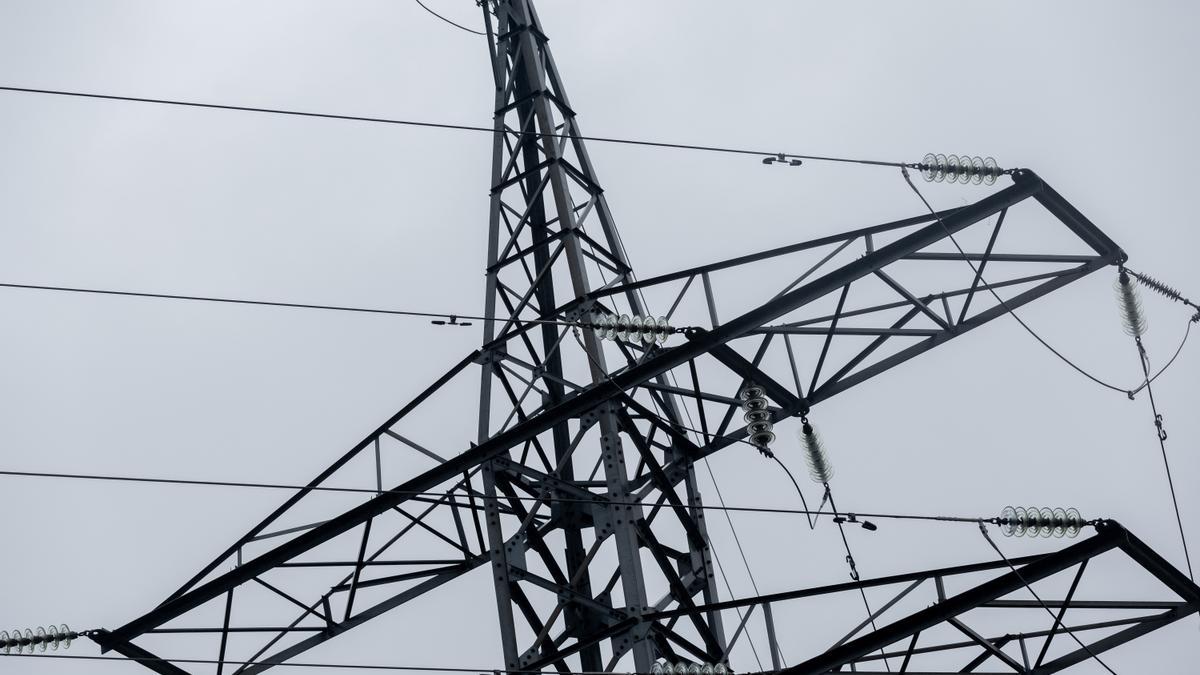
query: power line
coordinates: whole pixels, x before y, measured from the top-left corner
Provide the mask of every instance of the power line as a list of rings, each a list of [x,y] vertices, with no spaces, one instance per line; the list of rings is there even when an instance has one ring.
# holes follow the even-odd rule
[[[498,133],[493,127],[389,118],[323,113],[282,109],[129,96],[8,86],[0,86],[0,91],[163,105],[317,118],[464,131],[494,134]],[[501,133],[539,138],[565,139],[666,149],[699,151],[730,154],[764,156],[888,167],[906,167],[918,168],[919,164],[757,150],[723,146],[653,141],[612,137],[591,136],[506,129]]]
[[[445,493],[423,491],[383,490],[367,488],[337,487],[258,482],[146,477],[110,474],[94,474],[36,471],[0,470],[0,476],[140,483],[208,487],[222,487],[283,490],[307,490],[315,492],[359,493],[372,495],[389,494],[401,494],[413,497],[445,498]],[[590,504],[601,503],[613,506],[642,506],[653,505],[635,501],[612,501],[599,498],[595,500],[578,498],[548,496],[544,497],[515,495],[511,497],[476,494],[477,499],[498,501],[513,500],[522,501]],[[770,507],[695,504],[688,507],[707,510],[752,513],[833,516],[833,512]],[[851,513],[843,515],[883,519],[964,523],[976,523],[981,520],[977,517],[881,513]]]
[[[1157,431],[1156,435],[1159,443],[1172,502],[1188,571],[1189,578],[1194,582],[1194,578],[1190,554],[1176,494],[1171,470],[1165,445],[1167,435],[1162,426],[1162,416],[1158,411],[1152,388],[1150,384],[1148,357],[1140,336],[1134,336],[1139,355],[1140,362],[1147,381],[1145,386]]]
[[[228,304],[361,313],[444,319],[449,319],[453,325],[471,325],[455,323],[459,319],[486,320],[486,317],[457,313],[398,310],[304,303],[300,303],[206,296],[200,296],[134,291],[12,283],[0,283],[0,288],[47,291],[128,297],[205,302]],[[523,319],[522,323],[549,324],[575,326],[579,323],[550,320]]]
[[[270,666],[302,668],[426,672],[451,673],[510,673],[520,675],[614,675],[609,673],[581,671],[562,672],[564,671],[523,670],[491,667],[475,668],[435,666],[384,665],[327,663],[315,662],[286,662],[270,662]],[[33,658],[38,659],[44,658],[97,661],[130,661],[146,663],[197,664],[223,664],[227,666],[251,666],[269,663],[261,661],[246,661],[184,658],[140,657],[112,657],[85,655],[48,654],[0,654],[0,656]],[[635,675],[630,672],[623,675]]]
[[[444,22],[463,31],[477,35],[486,36],[486,33],[472,29],[457,23],[436,12],[422,2],[422,0],[415,0],[416,3],[427,12]]]

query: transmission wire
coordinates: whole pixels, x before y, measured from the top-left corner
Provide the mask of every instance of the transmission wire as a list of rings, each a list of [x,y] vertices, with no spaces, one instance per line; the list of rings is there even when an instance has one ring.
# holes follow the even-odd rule
[[[46,291],[157,299],[192,301],[242,305],[321,310],[360,313],[454,319],[487,320],[486,317],[469,314],[369,308],[349,306],[300,303],[206,296],[200,296],[133,291],[12,283],[0,282],[0,288]],[[578,323],[550,320],[528,319],[518,319],[522,323],[549,324],[555,325],[574,326]]]
[[[1139,359],[1147,379],[1146,389],[1157,431],[1156,435],[1159,443],[1172,502],[1190,579],[1195,583],[1188,545],[1177,499],[1171,470],[1165,446],[1166,434],[1162,427],[1162,417],[1158,412],[1152,388],[1149,381],[1148,358],[1139,335],[1135,339],[1139,353]]]
[[[299,668],[401,671],[457,673],[503,673],[521,675],[614,675],[606,672],[576,671],[525,670],[506,668],[474,668],[439,666],[377,665],[365,664],[347,664],[312,662],[292,662],[246,661],[185,658],[141,657],[126,656],[116,657],[40,653],[38,654],[0,654],[0,657],[22,657],[36,659],[50,658],[55,659],[101,661],[130,661],[142,663],[199,664],[239,666],[264,665]],[[636,675],[631,672],[623,675]]]
[[[422,0],[415,0],[416,3],[427,12],[444,22],[459,29],[476,35],[485,36],[488,34],[487,33],[471,29],[455,22],[436,12],[422,2]]]
[[[851,578],[857,582],[859,577],[854,557],[844,530],[844,523],[837,510],[829,484],[825,482],[824,486],[831,510],[835,513],[834,521],[837,525],[847,555],[846,561],[851,571]],[[873,611],[864,590],[861,584],[858,588],[871,626],[873,631],[878,631]],[[891,673],[889,661],[882,646],[879,651],[887,671]]]
[[[60,90],[7,86],[0,86],[1,91],[176,106],[197,108],[284,115],[290,116],[376,123],[475,132],[493,134],[498,133],[494,127],[460,124],[300,111],[282,109],[115,95]],[[520,131],[506,128],[503,133],[518,136],[533,136],[539,138],[565,139],[666,149],[702,151],[717,153],[777,157],[887,167],[910,167],[917,168],[917,164],[885,161],[755,150],[731,147],[641,140],[613,137],[591,136],[529,131]]]
[[[389,494],[416,497],[445,498],[446,492],[415,491],[388,489],[319,486],[241,481],[230,481],[150,477],[113,474],[96,474],[36,471],[0,470],[0,476],[31,478],[46,478],[68,480],[86,480],[208,487],[227,487],[252,489],[305,490],[316,492],[357,493],[375,495]],[[589,504],[601,504],[615,506],[653,506],[645,502],[546,496],[489,497],[476,494],[476,499],[497,501],[514,500],[520,501]],[[834,515],[829,511],[747,506],[725,506],[698,504],[690,508],[707,510],[788,515]],[[845,515],[884,519],[977,524],[979,517],[857,512]]]

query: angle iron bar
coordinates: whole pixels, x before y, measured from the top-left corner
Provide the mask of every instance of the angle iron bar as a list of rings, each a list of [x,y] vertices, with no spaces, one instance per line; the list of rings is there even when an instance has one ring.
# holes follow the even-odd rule
[[[1038,675],[1057,672],[1085,661],[1152,631],[1163,627],[1197,612],[1197,606],[1193,603],[1184,608],[1169,610],[1154,617],[1147,618],[1116,633],[1099,639],[1088,645],[1087,649],[1079,648],[1031,671]]]
[[[254,675],[286,661],[292,657],[347,631],[444,584],[463,575],[486,561],[485,557],[481,556],[471,561],[465,561],[458,569],[430,579],[407,589],[396,595],[354,615],[348,620],[328,627],[326,631],[312,636],[261,661],[259,665],[253,666],[244,670],[245,675]]]
[[[740,408],[740,404],[728,406],[715,435],[719,437],[724,437],[732,421],[735,414]],[[754,357],[750,364],[756,370],[761,363],[774,336],[770,334],[763,335]],[[743,376],[742,381],[743,386],[750,382]],[[716,358],[711,349],[709,355]]]
[[[1099,609],[1103,610],[1122,609],[1175,609],[1183,607],[1189,603],[1185,601],[1154,601],[1106,600],[1083,600],[1073,599],[1069,603],[1065,600],[1044,599],[1041,603],[1036,600],[996,600],[980,606],[990,608],[1032,608],[1041,609],[1043,605],[1052,609],[1063,607],[1069,605],[1069,609]]]
[[[751,382],[763,388],[768,396],[782,407],[793,408],[800,404],[800,399],[785,387],[735,351],[726,344],[722,344],[713,347],[710,354],[747,382]],[[740,400],[735,402],[740,405]]]
[[[930,213],[917,216],[841,233],[741,256],[644,279],[616,288],[601,294],[593,294],[592,299],[618,292],[651,286],[687,277],[743,265],[847,240],[852,240],[868,234],[876,234],[906,227],[924,224],[936,220]],[[938,216],[949,219],[961,209],[950,209],[938,212]]]
[[[1035,667],[1040,667],[1055,636],[1063,625],[1063,619],[1068,608],[1072,608],[1071,604],[1080,581],[1086,569],[1088,560],[1081,562],[1062,603],[1051,627],[1051,631],[1044,642],[1034,663]]]
[[[1096,255],[1074,254],[1025,254],[973,253],[967,252],[965,258],[974,262],[986,261],[995,262],[1019,262],[1076,264],[1086,262]],[[942,261],[963,261],[964,255],[957,252],[918,252],[907,256],[905,260]]]
[[[698,611],[718,611],[761,604],[768,602],[774,603],[851,591],[943,577],[970,574],[1004,568],[1008,565],[1002,560],[991,561],[941,568],[841,583],[729,600],[698,606]],[[658,621],[686,614],[681,610],[666,610],[666,611],[647,613],[642,617],[648,621]],[[1048,553],[1009,558],[1013,565],[1019,566],[1037,562],[1052,554]]]
[[[838,300],[833,318],[827,329],[824,342],[813,373],[811,381],[808,388],[811,394],[815,394],[819,380],[819,378],[831,345],[833,336],[840,318],[851,284],[847,283],[842,288]],[[878,274],[878,269],[874,271]]]
[[[842,367],[829,377],[829,381],[837,381],[853,370],[887,341],[892,336],[885,334],[879,336],[846,362]],[[891,325],[890,330],[902,330],[902,326],[914,318],[920,312],[916,307],[912,308]]]
[[[1108,263],[1098,260],[1080,267],[1005,301],[1005,305],[996,305],[958,325],[954,333],[944,332],[913,345],[852,375],[842,378],[835,382],[826,382],[817,389],[810,392],[809,401],[810,405],[829,398],[933,348],[946,341],[959,336],[1033,300],[1076,280],[1102,267]]]
[[[944,330],[953,330],[953,326],[926,305],[925,302],[915,296],[902,285],[881,269],[878,269],[873,273],[894,291],[899,294],[907,300],[915,307],[936,323]]]
[[[942,333],[940,329],[865,328],[839,326],[831,332],[836,336],[892,337],[931,337]],[[827,328],[807,327],[792,327],[776,327],[759,329],[752,332],[754,334],[818,335],[823,336],[830,332]],[[920,312],[919,308],[914,310]]]
[[[995,644],[972,629],[960,620],[953,616],[949,616],[944,620],[984,649],[986,653],[1004,663],[1018,673],[1027,672],[1023,666],[1010,656],[1005,653]],[[964,672],[969,669],[964,668]]]
[[[780,672],[789,675],[816,675],[862,657],[907,637],[919,630],[923,631],[978,606],[1069,568],[1082,561],[1117,547],[1125,530],[1113,521],[1103,521],[1097,525],[1097,534],[1023,566],[1017,571],[1010,571],[870,633]]]
[[[1049,185],[1043,182],[1034,172],[1027,170],[1020,170],[1013,173],[1013,179],[1016,184],[1037,182],[1040,188],[1032,194],[1038,202],[1100,255],[1114,260],[1114,264],[1122,264],[1127,260],[1127,256],[1123,250],[1070,203]]]
[[[1007,214],[1007,210],[1002,210],[989,238],[979,265],[975,267],[975,274],[968,294],[963,304],[958,321],[960,324],[966,316],[976,290],[983,279],[983,274],[989,260],[993,254],[994,247],[997,240]],[[970,261],[970,254],[963,255]]]
[[[719,641],[697,609],[690,592],[672,565],[659,541],[645,521],[641,520],[635,525],[643,544],[650,552],[657,563],[660,571],[667,581],[672,591],[673,600],[689,610],[687,615],[704,642],[708,661],[718,659],[723,652]]]
[[[889,609],[926,581],[926,579],[917,579],[903,589],[889,601],[873,612],[865,619],[849,632],[831,646],[831,648],[839,646],[849,640],[861,630],[877,619]]]
[[[1152,622],[1161,619],[1161,615],[1149,615],[1071,625],[1071,630],[1078,635],[1090,631],[1140,624],[1148,621]],[[948,642],[914,649],[913,654],[924,654],[955,650],[970,647],[976,644],[974,640]],[[862,663],[900,656],[907,652],[901,651],[890,651],[881,653],[874,652],[859,659],[854,663]],[[1017,635],[1027,640],[1033,638],[1046,637],[1051,631],[1046,629],[1035,631],[1022,632]],[[996,640],[1004,636],[998,636],[990,639]]]
[[[347,452],[269,515],[171,595],[159,608],[167,604],[181,596],[215,569],[225,560],[236,553],[242,546],[251,541],[273,522],[357,455],[387,429],[393,426],[430,396],[478,358],[480,351],[476,350],[465,357],[370,434]]]
[[[851,238],[845,240],[842,244],[835,248],[812,266],[778,292],[773,298],[776,298],[786,293],[818,271],[822,267],[830,260],[854,243],[855,239]],[[871,251],[870,244],[870,235],[866,235],[865,239],[868,243],[868,252]]]
[[[1012,279],[979,285],[976,290],[998,289],[1057,277],[1075,271],[1076,267],[1046,272]],[[908,301],[896,301],[850,310],[844,310],[841,314],[842,319],[910,306]],[[794,321],[775,325],[770,327],[799,327],[825,323],[833,319],[833,315],[826,315],[818,317]],[[965,288],[952,291],[945,291],[926,296],[927,300],[950,298],[971,293],[969,289]],[[1098,256],[1090,258],[1090,261],[1108,264],[1108,259]]]
[[[983,652],[964,666],[959,672],[974,672],[976,668],[994,655],[990,650],[985,648]],[[1016,636],[1010,635],[1006,635],[989,641],[998,650],[1003,647]],[[1028,667],[1022,664],[1016,664],[1022,669],[1017,672],[1027,672]],[[1012,663],[1016,663],[1014,659]]]

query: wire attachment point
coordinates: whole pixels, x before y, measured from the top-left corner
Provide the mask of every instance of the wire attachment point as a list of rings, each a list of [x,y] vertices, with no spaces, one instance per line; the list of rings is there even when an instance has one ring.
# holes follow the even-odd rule
[[[440,319],[431,320],[430,324],[437,325],[462,326],[470,326],[474,324],[469,321],[459,321],[459,316],[452,314],[447,315],[449,321]]]
[[[762,163],[765,165],[779,164],[785,166],[799,166],[803,163],[801,159],[797,158],[790,158],[783,153],[779,153],[773,156],[767,156],[762,159]]]

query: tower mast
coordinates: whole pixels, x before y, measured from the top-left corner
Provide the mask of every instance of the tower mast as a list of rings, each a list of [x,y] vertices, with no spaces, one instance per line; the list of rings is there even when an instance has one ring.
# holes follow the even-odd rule
[[[478,441],[483,443],[497,431],[496,421],[562,403],[571,365],[593,384],[604,382],[609,372],[601,342],[591,330],[572,337],[564,327],[549,322],[532,326],[527,341],[498,340],[508,332],[529,327],[528,320],[554,320],[561,306],[587,298],[594,285],[587,268],[590,259],[605,285],[632,283],[632,271],[553,59],[547,39],[530,0],[505,0],[483,4],[495,89],[494,137],[486,278],[483,367],[480,391]],[[558,562],[571,590],[602,606],[608,603],[608,594],[596,599],[589,569],[589,548],[615,543],[624,611],[635,617],[648,607],[637,524],[645,515],[637,505],[605,523],[591,522],[576,504],[557,502],[550,507],[553,522],[558,523],[566,546]],[[577,456],[588,456],[572,438],[581,423],[598,428],[605,488],[612,501],[636,501],[631,494],[618,414],[623,405],[609,401],[587,415],[587,422],[560,421],[552,429],[553,466],[544,466],[557,482],[569,483],[574,490],[586,490],[590,482],[577,475]],[[521,537],[502,531],[497,500],[488,499],[488,535],[506,664],[513,668],[527,666],[529,658],[542,652],[542,644],[520,650],[513,609],[523,603],[513,570],[523,568],[529,549]],[[541,375],[544,386],[534,401],[516,399],[500,405],[495,394],[505,383],[501,362],[515,351]],[[707,603],[717,598],[706,540],[689,540],[694,583]],[[616,652],[632,650],[638,671],[647,672],[655,654],[644,637],[626,631],[612,640]],[[565,609],[566,632],[580,637],[603,624],[582,604]],[[492,461],[482,469],[486,494],[494,498],[505,470]],[[603,670],[599,645],[591,644],[580,652],[583,671]],[[615,300],[635,315],[646,315],[641,297],[632,289]],[[684,488],[690,501],[698,500],[694,472],[688,462]],[[719,617],[713,614],[709,628],[718,644],[723,645]],[[677,419],[675,401],[668,395],[662,400],[668,414]],[[536,611],[525,608],[532,628],[538,632]],[[572,492],[553,487],[550,491],[564,497]],[[564,363],[573,357],[582,363]]]

